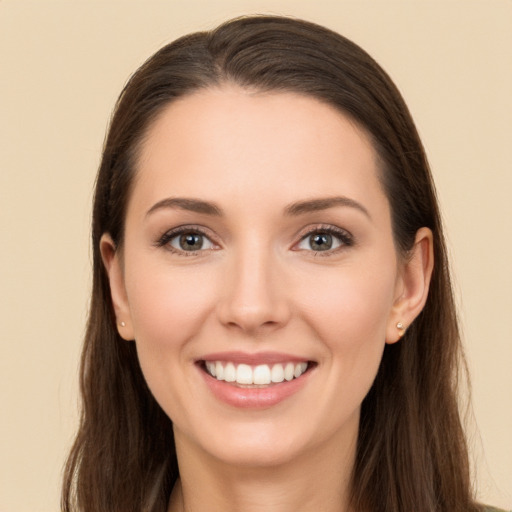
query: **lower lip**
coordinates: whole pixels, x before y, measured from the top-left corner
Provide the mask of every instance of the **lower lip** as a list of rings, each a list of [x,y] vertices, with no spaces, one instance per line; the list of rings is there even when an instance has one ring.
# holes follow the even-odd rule
[[[216,398],[225,403],[238,408],[249,408],[258,409],[268,408],[278,404],[299,391],[306,383],[311,372],[310,370],[307,371],[298,378],[280,383],[272,384],[267,387],[259,388],[239,387],[233,383],[229,383],[225,381],[220,381],[210,375],[200,367],[199,369],[207,385]]]

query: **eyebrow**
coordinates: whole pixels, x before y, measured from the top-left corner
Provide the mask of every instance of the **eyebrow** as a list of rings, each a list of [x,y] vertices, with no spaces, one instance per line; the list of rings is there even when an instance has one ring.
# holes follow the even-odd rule
[[[194,212],[204,214],[216,216],[222,216],[222,210],[213,203],[201,200],[189,198],[167,198],[158,202],[151,207],[146,214],[146,217],[158,210],[168,208],[175,208]]]
[[[295,202],[285,208],[285,215],[296,216],[317,211],[320,211],[339,206],[353,208],[360,211],[371,220],[371,217],[367,209],[360,203],[350,198],[342,196],[321,198],[303,201]]]
[[[337,196],[335,197],[319,198],[308,200],[295,202],[287,206],[284,211],[286,216],[297,216],[313,212],[320,211],[335,207],[349,207],[360,211],[370,219],[372,219],[367,209],[360,203],[350,198],[343,196]],[[154,204],[147,212],[146,217],[158,210],[167,208],[180,209],[197,213],[221,217],[223,214],[222,210],[213,202],[190,198],[166,198]]]

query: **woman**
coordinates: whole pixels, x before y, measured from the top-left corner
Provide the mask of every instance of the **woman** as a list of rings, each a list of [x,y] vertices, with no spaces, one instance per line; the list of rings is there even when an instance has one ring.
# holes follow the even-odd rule
[[[457,407],[456,378],[462,356],[439,213],[426,157],[407,107],[387,75],[362,49],[331,31],[306,22],[277,17],[250,17],[233,20],[210,32],[189,35],[163,48],[143,65],[128,82],[118,102],[107,137],[97,181],[93,215],[94,284],[81,370],[83,410],[80,428],[67,465],[63,494],[63,510],[182,511],[222,510],[267,511],[482,511],[472,499],[467,450]]]

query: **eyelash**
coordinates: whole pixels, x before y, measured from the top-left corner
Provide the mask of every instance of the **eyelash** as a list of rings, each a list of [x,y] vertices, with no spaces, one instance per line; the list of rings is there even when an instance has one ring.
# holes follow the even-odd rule
[[[297,245],[306,240],[310,237],[316,234],[326,234],[338,239],[340,243],[339,247],[322,251],[310,250],[306,252],[311,252],[313,256],[326,257],[331,256],[336,253],[345,248],[353,246],[355,242],[353,236],[348,231],[331,225],[319,225],[309,230],[301,236],[300,240]],[[300,248],[295,250],[301,250]]]
[[[346,230],[330,225],[318,225],[302,234],[298,243],[294,244],[294,246],[298,245],[309,237],[316,234],[327,234],[339,240],[340,246],[334,249],[330,249],[323,251],[318,251],[302,249],[294,249],[297,250],[305,250],[315,256],[326,257],[338,252],[344,248],[354,246],[354,237]],[[205,230],[198,226],[180,226],[163,234],[155,244],[156,247],[164,247],[171,252],[185,257],[198,256],[202,253],[208,252],[215,249],[201,249],[194,251],[179,250],[169,244],[175,238],[184,234],[199,235],[203,236],[210,241],[211,244],[216,245],[211,239],[211,237]]]
[[[180,226],[164,233],[155,244],[158,247],[164,247],[171,252],[185,257],[196,256],[196,257],[203,253],[207,252],[214,249],[202,249],[195,251],[186,251],[177,249],[171,246],[170,243],[173,239],[184,234],[200,235],[208,239],[213,245],[217,245],[211,240],[211,236],[199,226]]]

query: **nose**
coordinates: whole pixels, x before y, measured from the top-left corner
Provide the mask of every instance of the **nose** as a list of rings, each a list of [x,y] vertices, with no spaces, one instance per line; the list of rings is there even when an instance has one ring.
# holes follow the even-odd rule
[[[281,328],[289,321],[291,309],[288,298],[289,292],[282,267],[270,251],[258,250],[253,247],[232,256],[226,268],[224,284],[222,284],[223,292],[217,306],[218,318],[222,324],[232,329],[237,329],[245,333],[256,335]]]

